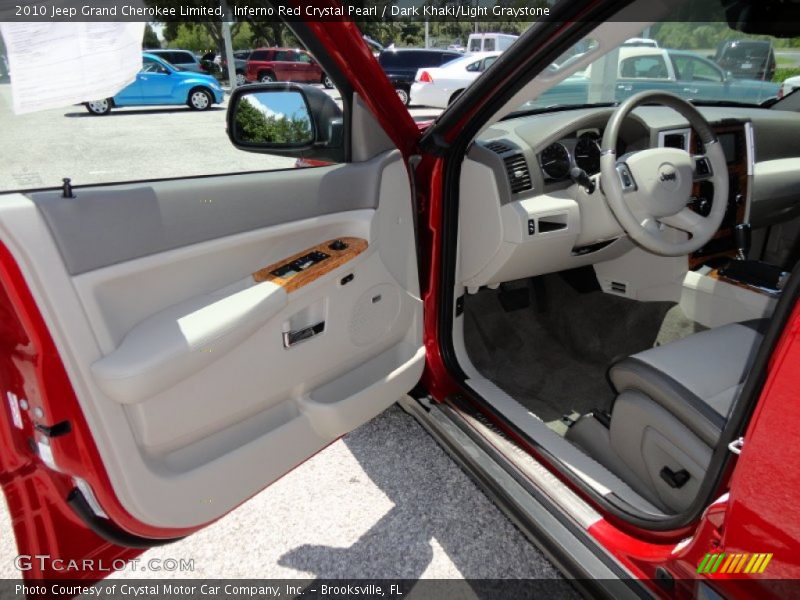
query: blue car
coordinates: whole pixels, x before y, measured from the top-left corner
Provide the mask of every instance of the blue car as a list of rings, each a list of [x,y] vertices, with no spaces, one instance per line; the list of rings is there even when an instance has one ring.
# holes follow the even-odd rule
[[[648,47],[621,47],[618,52],[617,72],[613,85],[613,100],[607,90],[601,99],[607,101],[621,102],[639,91],[658,89],[678,95],[687,100],[713,102],[726,101],[757,105],[778,96],[779,84],[768,81],[735,78],[710,60],[689,51]],[[524,108],[544,107],[560,105],[573,105],[596,101],[590,97],[593,64],[581,73],[573,75],[541,94],[538,99],[528,103]]]
[[[134,82],[127,86],[112,98],[85,102],[86,109],[93,115],[104,115],[109,113],[113,107],[167,105],[187,105],[191,108],[199,111],[206,110],[214,104],[222,103],[224,99],[224,92],[217,80],[213,76],[183,70],[150,53],[143,53],[143,65]]]

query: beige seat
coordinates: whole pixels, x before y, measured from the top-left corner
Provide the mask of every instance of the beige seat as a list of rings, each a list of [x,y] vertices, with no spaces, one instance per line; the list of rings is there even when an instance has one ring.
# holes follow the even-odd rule
[[[678,512],[687,508],[697,493],[734,401],[738,395],[762,338],[763,320],[728,325],[695,334],[683,339],[630,356],[613,365],[608,372],[610,380],[617,393],[608,430],[588,422],[578,422],[567,435],[645,497],[669,511]]]

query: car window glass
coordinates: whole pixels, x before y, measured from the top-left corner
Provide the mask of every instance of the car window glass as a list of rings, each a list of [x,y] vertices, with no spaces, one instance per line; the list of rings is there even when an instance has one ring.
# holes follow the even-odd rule
[[[687,56],[678,56],[673,61],[676,68],[678,78],[683,81],[699,81],[722,82],[723,78],[722,73],[713,66],[698,58]]]
[[[665,61],[661,55],[648,55],[646,56],[632,57],[624,59],[620,62],[620,77],[635,79],[642,78],[651,79],[668,77],[668,72]]]
[[[62,179],[68,177],[76,187],[89,185],[144,181],[323,166],[331,162],[246,152],[234,148],[226,134],[226,112],[229,95],[228,69],[216,69],[199,74],[175,65],[173,61],[185,64],[193,55],[183,49],[155,49],[153,57],[141,55],[141,75],[110,98],[86,98],[83,103],[23,115],[14,115],[10,84],[0,81],[0,191],[54,188],[62,185]],[[303,71],[319,68],[308,77],[304,72],[305,84],[327,95],[341,108],[342,102],[338,89],[325,89],[321,70],[309,54],[300,51],[298,59],[304,61]],[[275,81],[291,81],[295,70],[272,68]],[[243,41],[241,31],[237,42],[255,46],[262,42],[255,33]],[[270,58],[274,50],[262,47],[252,58]],[[225,50],[202,45],[197,51],[220,53],[225,57]],[[342,116],[345,133],[349,125],[346,112]],[[275,116],[263,113],[266,122]],[[101,114],[89,112],[90,104]],[[286,44],[290,41],[286,26]]]
[[[494,51],[496,48],[495,43],[495,39],[493,38],[486,38],[484,41],[484,45],[483,50],[486,51]]]
[[[294,53],[294,61],[309,64],[313,61],[312,60],[310,56],[304,53],[300,52],[296,53]]]
[[[465,69],[469,72],[479,72],[481,69],[481,61],[479,60],[468,64]]]
[[[276,51],[273,60],[278,61],[287,61],[291,60],[291,56],[293,53],[289,51]]]
[[[469,43],[469,51],[472,52],[477,52],[481,51],[481,39],[479,38],[473,38]]]
[[[262,51],[254,51],[250,56],[250,60],[261,60],[259,61],[269,60],[270,52],[261,50]]]
[[[484,70],[488,69],[497,59],[498,57],[494,56],[492,57],[488,57],[484,60],[483,69]]]
[[[143,64],[142,73],[168,73],[169,71],[162,65],[156,61],[148,58],[143,58]]]

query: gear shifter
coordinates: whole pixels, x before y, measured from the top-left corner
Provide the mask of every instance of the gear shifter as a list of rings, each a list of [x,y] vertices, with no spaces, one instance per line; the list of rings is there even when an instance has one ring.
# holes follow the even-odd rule
[[[737,260],[746,260],[751,246],[751,225],[748,223],[742,223],[735,226],[734,233],[735,243],[737,250]]]

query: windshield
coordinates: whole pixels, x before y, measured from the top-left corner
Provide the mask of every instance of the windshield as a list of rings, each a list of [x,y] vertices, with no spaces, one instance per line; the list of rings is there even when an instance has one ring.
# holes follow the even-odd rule
[[[648,90],[671,92],[697,104],[712,103],[759,105],[774,100],[791,91],[782,86],[784,80],[800,74],[800,39],[781,39],[763,35],[750,36],[731,29],[725,22],[687,22],[665,21],[650,25],[639,31],[627,31],[624,39],[616,39],[610,45],[600,30],[573,47],[537,79],[553,79],[558,82],[522,105],[522,110],[621,102],[636,93]]]

